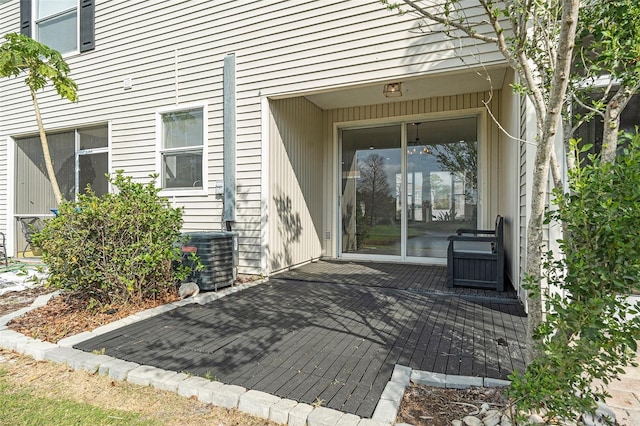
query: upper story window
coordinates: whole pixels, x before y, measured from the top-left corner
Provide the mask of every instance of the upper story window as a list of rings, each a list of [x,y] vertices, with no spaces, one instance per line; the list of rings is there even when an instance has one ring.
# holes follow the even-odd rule
[[[21,0],[20,21],[21,33],[31,37],[61,53],[83,52],[94,49],[95,45],[94,26],[95,0]]]
[[[77,0],[36,0],[35,21],[35,39],[62,53],[72,52],[77,50],[78,42],[78,5]]]
[[[203,181],[204,132],[204,111],[202,107],[189,109],[166,112],[160,114],[161,129],[160,146],[160,162],[162,187],[166,189],[204,189]]]

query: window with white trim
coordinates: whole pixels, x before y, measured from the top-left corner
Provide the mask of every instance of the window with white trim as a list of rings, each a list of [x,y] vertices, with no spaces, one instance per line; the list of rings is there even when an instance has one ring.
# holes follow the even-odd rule
[[[109,171],[109,141],[107,124],[91,127],[86,127],[57,132],[47,133],[48,144],[55,173],[61,192],[65,200],[75,200],[78,194],[84,194],[89,185],[96,195],[101,196],[110,192],[106,175]],[[16,139],[15,178],[15,212],[19,215],[43,215],[50,214],[50,209],[57,206],[46,166],[39,134]]]
[[[77,0],[37,0],[35,14],[35,39],[62,53],[72,52],[78,50],[78,9]]]
[[[161,113],[160,118],[161,126],[160,159],[162,189],[203,189],[203,183],[204,123],[204,115],[203,108],[187,109]]]
[[[20,32],[62,53],[83,52],[94,49],[95,45],[95,0],[21,0],[20,5]]]

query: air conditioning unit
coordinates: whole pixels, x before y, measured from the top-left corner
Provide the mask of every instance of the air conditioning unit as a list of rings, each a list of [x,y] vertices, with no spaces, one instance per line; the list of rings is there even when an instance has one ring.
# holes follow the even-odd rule
[[[192,254],[196,255],[204,267],[202,271],[195,271],[185,281],[195,282],[202,291],[213,290],[230,286],[234,283],[237,277],[238,249],[237,233],[231,232],[217,231],[219,232],[191,232],[182,234],[187,239],[181,247],[183,263],[188,266],[194,266],[190,258]]]

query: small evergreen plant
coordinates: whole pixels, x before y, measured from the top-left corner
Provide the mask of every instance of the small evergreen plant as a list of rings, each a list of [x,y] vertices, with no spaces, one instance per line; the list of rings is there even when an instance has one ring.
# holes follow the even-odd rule
[[[109,181],[117,191],[99,197],[88,188],[87,193],[78,196],[78,202],[66,201],[59,205],[58,216],[46,221],[44,229],[34,236],[34,244],[43,250],[43,261],[49,268],[49,285],[55,288],[82,293],[93,305],[134,304],[147,300],[160,297],[175,290],[177,284],[191,272],[180,263],[181,253],[178,244],[182,222],[182,209],[172,207],[168,201],[157,194],[161,190],[155,186],[155,175],[148,184],[138,184],[118,171]]]
[[[562,419],[575,419],[583,413],[594,413],[598,401],[604,402],[608,395],[604,386],[623,372],[622,366],[633,365],[640,332],[640,318],[638,307],[629,303],[627,296],[640,288],[640,167],[640,135],[631,136],[628,146],[612,165],[593,155],[569,173],[569,189],[567,193],[556,192],[555,199],[558,209],[548,213],[547,223],[555,222],[563,224],[564,238],[559,241],[562,255],[559,259],[548,252],[543,268],[548,290],[544,291],[547,315],[534,337],[542,355],[530,362],[524,374],[513,374],[509,394],[520,410],[546,412],[548,424],[552,424]],[[579,149],[575,141],[573,147],[578,157],[584,157],[591,147],[586,145]],[[527,287],[530,292],[540,288],[538,283],[529,282]]]

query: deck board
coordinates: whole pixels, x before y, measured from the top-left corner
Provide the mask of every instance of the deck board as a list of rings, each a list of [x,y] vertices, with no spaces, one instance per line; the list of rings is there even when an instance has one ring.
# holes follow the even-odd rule
[[[186,372],[312,404],[321,401],[324,406],[367,417],[371,416],[395,364],[407,365],[411,368],[442,373],[505,378],[515,368],[522,369],[524,362],[526,315],[511,292],[496,293],[489,290],[446,288],[445,267],[365,263],[318,262],[272,278],[269,282],[219,299],[204,305],[188,305],[130,325],[76,345],[84,351],[104,350],[107,355],[169,370]]]

